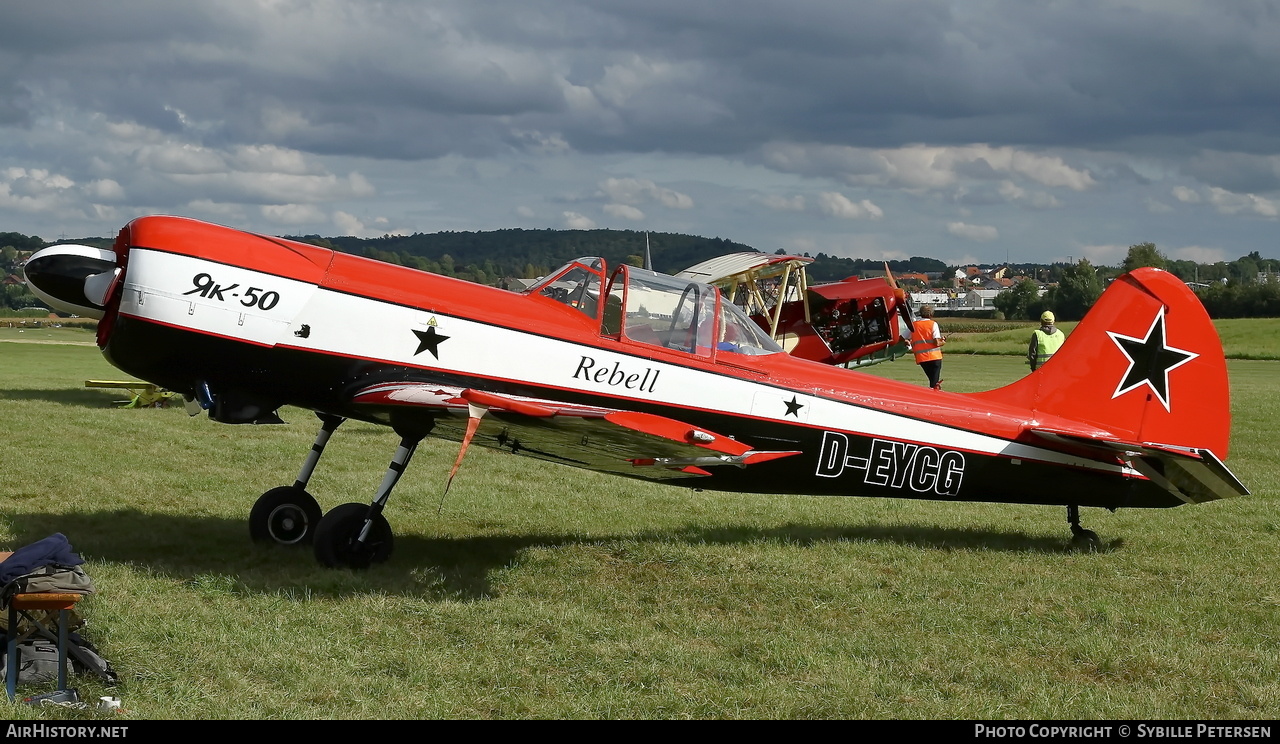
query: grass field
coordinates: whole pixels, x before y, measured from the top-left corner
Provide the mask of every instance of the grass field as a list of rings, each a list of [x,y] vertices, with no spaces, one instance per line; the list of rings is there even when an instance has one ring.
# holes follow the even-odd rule
[[[319,569],[309,552],[252,545],[245,517],[258,493],[293,480],[316,429],[312,414],[287,408],[284,426],[225,426],[172,409],[118,410],[113,391],[84,389],[86,378],[119,378],[81,331],[11,340],[0,328],[0,549],[10,549],[62,531],[85,560],[100,592],[83,603],[87,635],[121,675],[120,696],[129,719],[707,718],[973,719],[1274,719],[1280,708],[1280,533],[1276,361],[1232,361],[1233,448],[1227,464],[1254,491],[1252,496],[1168,510],[1082,511],[1107,546],[1101,553],[1071,552],[1064,509],[1033,506],[721,494],[619,479],[474,448],[442,504],[443,481],[457,445],[426,440],[387,508],[397,545],[390,561],[363,572]],[[369,499],[396,444],[394,433],[352,421],[338,431],[310,485],[324,507]],[[951,353],[944,360],[947,390],[995,388],[1026,373],[1018,357]],[[17,705],[7,708],[8,719],[98,718],[95,712]],[[906,360],[870,368],[870,373],[923,383],[923,373]],[[110,690],[83,676],[75,683],[90,701]]]

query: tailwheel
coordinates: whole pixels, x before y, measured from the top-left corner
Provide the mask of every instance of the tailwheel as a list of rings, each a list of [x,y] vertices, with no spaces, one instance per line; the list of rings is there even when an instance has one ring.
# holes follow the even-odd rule
[[[1076,549],[1088,552],[1094,552],[1100,550],[1102,546],[1100,538],[1094,531],[1081,527],[1080,523],[1078,506],[1072,505],[1067,507],[1068,511],[1068,518],[1072,534],[1071,544]]]
[[[1072,530],[1073,534],[1071,542],[1075,548],[1089,552],[1094,552],[1100,550],[1102,546],[1100,538],[1094,531],[1075,526]]]
[[[281,486],[267,491],[257,500],[250,513],[249,520],[250,534],[253,541],[259,543],[274,543],[287,546],[307,544],[311,542],[323,513],[317,501],[304,489],[296,486]]]
[[[361,569],[367,568],[373,563],[383,563],[389,558],[393,548],[393,535],[389,524],[379,511],[372,515],[370,505],[359,503],[347,503],[333,508],[320,519],[314,538],[314,553],[318,562],[327,567]]]

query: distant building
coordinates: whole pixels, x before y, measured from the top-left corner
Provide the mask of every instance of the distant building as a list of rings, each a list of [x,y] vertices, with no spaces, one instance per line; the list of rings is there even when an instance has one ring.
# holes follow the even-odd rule
[[[923,290],[925,291],[911,292],[910,299],[914,310],[924,305],[931,305],[935,307],[941,308],[950,306],[953,295],[948,292],[940,290]]]
[[[987,309],[995,307],[994,300],[1001,290],[993,289],[975,289],[968,292],[964,295],[962,306],[966,309]]]

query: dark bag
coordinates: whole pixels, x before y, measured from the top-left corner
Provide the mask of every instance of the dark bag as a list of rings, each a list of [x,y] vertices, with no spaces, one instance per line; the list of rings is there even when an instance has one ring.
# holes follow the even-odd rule
[[[67,566],[78,566],[84,562],[80,556],[72,551],[70,543],[62,533],[55,534],[17,549],[7,558],[0,562],[0,585],[6,584],[18,577],[26,574],[48,564],[55,564]]]
[[[18,663],[17,684],[22,685],[44,683],[57,680],[58,675],[58,656],[56,643],[44,638],[29,638],[16,644]],[[108,661],[99,654],[94,646],[76,633],[70,633],[68,639],[68,651],[69,671],[78,674],[92,674],[108,685],[116,685],[119,677]],[[0,666],[1,674],[7,673],[7,657],[8,643],[6,637],[0,635]]]
[[[81,566],[50,563],[39,567],[28,573],[16,577],[0,589],[0,601],[7,603],[12,596],[17,593],[42,592],[80,594],[88,595],[96,592],[93,582]]]
[[[43,639],[31,639],[15,644],[18,661],[17,685],[38,684],[56,680],[58,676],[57,647],[54,642]],[[8,645],[7,640],[0,652],[0,657],[5,663],[4,668],[7,675],[7,655]]]

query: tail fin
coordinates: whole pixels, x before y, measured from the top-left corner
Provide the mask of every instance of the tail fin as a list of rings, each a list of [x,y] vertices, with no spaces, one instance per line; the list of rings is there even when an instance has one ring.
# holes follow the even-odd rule
[[[1223,350],[1217,332],[1198,298],[1175,275],[1156,269],[1140,268],[1114,280],[1049,361],[1019,381],[1000,389],[974,395],[1097,426],[1114,433],[1118,439],[1196,450],[1207,449],[1223,460],[1227,455],[1230,431],[1229,387]]]

